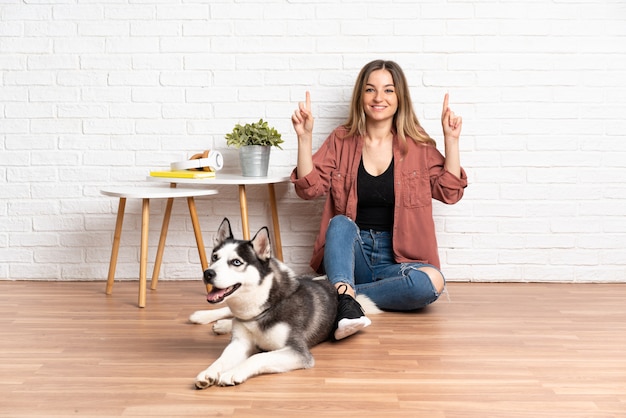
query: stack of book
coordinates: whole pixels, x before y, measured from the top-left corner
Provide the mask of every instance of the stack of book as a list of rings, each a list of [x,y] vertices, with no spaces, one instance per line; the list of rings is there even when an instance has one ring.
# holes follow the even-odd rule
[[[150,172],[150,176],[155,177],[178,178],[200,179],[215,178],[217,172],[213,171],[208,171],[186,170],[154,170]]]

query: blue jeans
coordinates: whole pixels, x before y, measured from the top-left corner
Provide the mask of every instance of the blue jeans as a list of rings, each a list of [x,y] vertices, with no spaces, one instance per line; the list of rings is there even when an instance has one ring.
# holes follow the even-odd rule
[[[324,267],[329,280],[334,284],[341,282],[351,285],[357,294],[363,294],[370,298],[382,310],[406,311],[420,309],[436,301],[440,295],[434,287],[428,275],[417,268],[424,267],[436,267],[423,263],[398,263],[394,261],[391,232],[370,231],[361,231],[355,223],[344,215],[338,215],[331,219],[326,235],[326,242],[324,250]]]

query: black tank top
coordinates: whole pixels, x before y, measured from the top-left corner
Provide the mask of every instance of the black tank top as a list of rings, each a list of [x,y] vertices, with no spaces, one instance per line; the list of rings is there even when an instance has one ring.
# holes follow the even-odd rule
[[[395,201],[394,196],[394,163],[393,159],[385,172],[378,176],[372,176],[365,170],[362,159],[361,160],[358,171],[357,182],[357,194],[358,200],[356,222],[361,230],[391,231],[393,226]]]

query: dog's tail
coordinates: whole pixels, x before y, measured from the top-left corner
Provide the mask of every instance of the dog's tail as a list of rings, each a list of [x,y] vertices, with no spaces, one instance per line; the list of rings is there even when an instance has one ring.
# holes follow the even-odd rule
[[[377,314],[382,313],[382,310],[378,308],[376,304],[368,297],[365,295],[359,294],[361,295],[357,295],[356,299],[363,309],[366,315],[373,315]]]

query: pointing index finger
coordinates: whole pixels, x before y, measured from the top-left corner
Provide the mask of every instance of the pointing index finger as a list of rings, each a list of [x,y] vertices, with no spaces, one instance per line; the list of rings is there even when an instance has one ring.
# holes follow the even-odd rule
[[[310,92],[308,91],[306,91],[306,109],[310,111],[311,109],[311,105]]]

